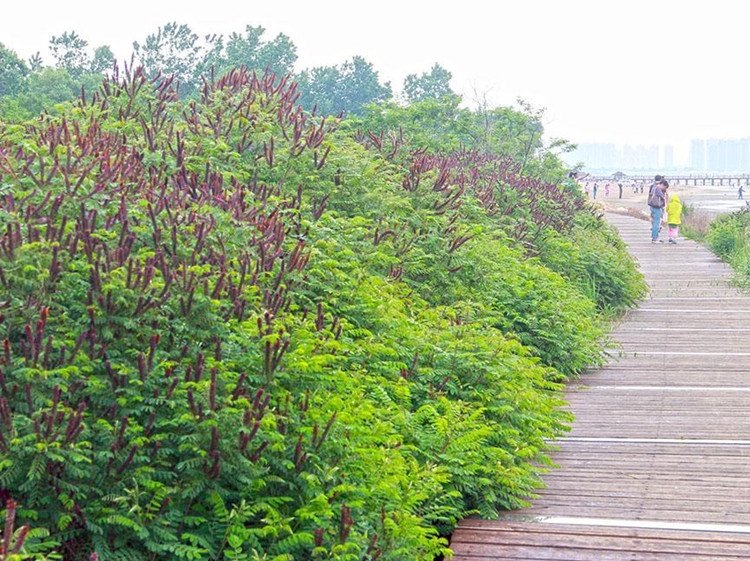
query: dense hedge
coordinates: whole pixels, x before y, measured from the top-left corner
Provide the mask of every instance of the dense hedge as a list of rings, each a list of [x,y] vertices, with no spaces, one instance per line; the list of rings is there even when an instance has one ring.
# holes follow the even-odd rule
[[[594,300],[599,308],[608,313],[615,313],[625,307],[634,305],[641,298],[645,296],[645,291],[640,279],[640,274],[633,266],[630,256],[626,253],[624,243],[616,232],[614,228],[593,214],[581,213],[576,216],[574,227],[566,237],[555,234],[548,235],[541,245],[541,258],[545,265],[566,277],[582,292]]]
[[[525,176],[511,159],[479,150],[425,151],[395,130],[372,134],[304,113],[295,105],[296,87],[282,80],[236,71],[206,86],[200,101],[179,102],[168,81],[151,83],[138,72],[106,81],[101,91],[51,118],[0,128],[0,326],[5,350],[0,362],[0,496],[18,503],[17,523],[32,523],[24,552],[86,560],[94,551],[102,559],[246,559],[427,560],[447,551],[444,536],[467,513],[489,516],[518,505],[537,486],[551,438],[561,434],[571,417],[560,408],[559,381],[602,360],[603,309],[627,306],[642,292],[642,282],[614,236],[587,208],[576,186]]]
[[[746,209],[718,216],[709,224],[706,241],[711,249],[720,257],[729,263],[737,271],[739,283],[746,285],[750,283],[750,212]]]

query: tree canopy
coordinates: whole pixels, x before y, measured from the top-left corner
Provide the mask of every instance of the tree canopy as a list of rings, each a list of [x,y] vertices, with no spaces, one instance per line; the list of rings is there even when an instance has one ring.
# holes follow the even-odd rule
[[[272,72],[281,76],[292,73],[294,64],[297,59],[297,49],[289,37],[283,34],[278,34],[272,41],[265,42],[261,39],[266,30],[260,26],[255,27],[247,25],[245,29],[245,34],[241,34],[234,32],[229,35],[221,62],[221,70],[234,67],[245,66],[251,69],[263,71],[267,68]]]
[[[138,61],[146,71],[147,75],[153,78],[159,75],[172,76],[186,89],[191,89],[194,85],[195,74],[202,55],[202,48],[199,42],[199,37],[187,25],[170,22],[147,37],[142,43],[134,42],[133,49]]]
[[[76,78],[90,69],[90,60],[86,50],[88,42],[81,38],[74,30],[70,32],[65,32],[59,37],[53,36],[50,41],[50,51],[56,63],[56,67],[66,69],[72,76]]]
[[[430,98],[439,99],[445,96],[451,95],[455,95],[450,86],[450,81],[452,77],[451,73],[436,62],[428,73],[422,73],[420,77],[415,74],[410,74],[405,78],[403,91],[406,98],[410,103],[418,102]]]
[[[355,56],[350,61],[346,61],[340,66],[317,67],[308,71],[304,71],[297,77],[303,94],[302,102],[305,107],[310,108],[317,104],[318,110],[325,114],[337,114],[341,112],[357,115],[362,114],[366,104],[385,100],[393,97],[390,83],[380,84],[378,73],[374,70],[373,65],[360,56]]]
[[[13,51],[9,49],[0,42],[0,96],[13,95],[20,93],[23,89],[25,80],[29,73],[29,69],[25,62]]]

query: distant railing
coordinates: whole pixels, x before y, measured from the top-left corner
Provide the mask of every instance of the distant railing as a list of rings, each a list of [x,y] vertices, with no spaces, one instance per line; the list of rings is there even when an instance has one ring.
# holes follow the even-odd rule
[[[737,186],[741,185],[746,186],[750,185],[750,174],[737,174],[733,175],[666,175],[665,178],[673,185],[692,185],[696,186],[701,185]],[[588,181],[630,184],[634,182],[639,183],[645,182],[650,183],[654,181],[654,175],[619,175],[599,176],[589,175],[578,179],[581,181]]]

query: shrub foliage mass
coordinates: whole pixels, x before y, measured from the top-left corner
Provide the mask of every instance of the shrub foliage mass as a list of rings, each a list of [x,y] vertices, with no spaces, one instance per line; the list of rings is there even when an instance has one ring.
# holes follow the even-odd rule
[[[238,70],[208,81],[195,101],[180,101],[170,79],[150,80],[138,69],[108,78],[96,93],[29,124],[0,125],[0,500],[12,506],[16,522],[32,526],[18,555],[42,558],[129,560],[217,559],[236,560],[428,560],[447,552],[446,536],[460,517],[519,506],[538,484],[550,440],[564,431],[570,416],[561,409],[560,381],[602,361],[603,312],[629,305],[642,293],[641,281],[613,233],[586,207],[576,185],[524,172],[511,158],[478,148],[427,149],[396,126],[369,131],[368,121],[340,121],[300,110],[296,86],[285,79]],[[373,108],[370,120],[392,121]]]

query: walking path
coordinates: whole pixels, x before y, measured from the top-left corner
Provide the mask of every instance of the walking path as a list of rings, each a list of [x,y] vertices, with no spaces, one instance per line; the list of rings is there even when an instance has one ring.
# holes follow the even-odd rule
[[[732,270],[707,250],[688,239],[676,244],[651,244],[648,223],[629,217],[608,215],[640,265],[652,292],[639,308],[628,313],[611,335],[622,347],[608,366],[571,384],[566,396],[577,419],[568,437],[561,439],[560,450],[552,456],[559,467],[544,477],[546,485],[529,509],[513,512],[496,521],[465,519],[453,535],[454,561],[526,560],[611,561],[726,561],[750,559],[750,298],[727,284]]]

